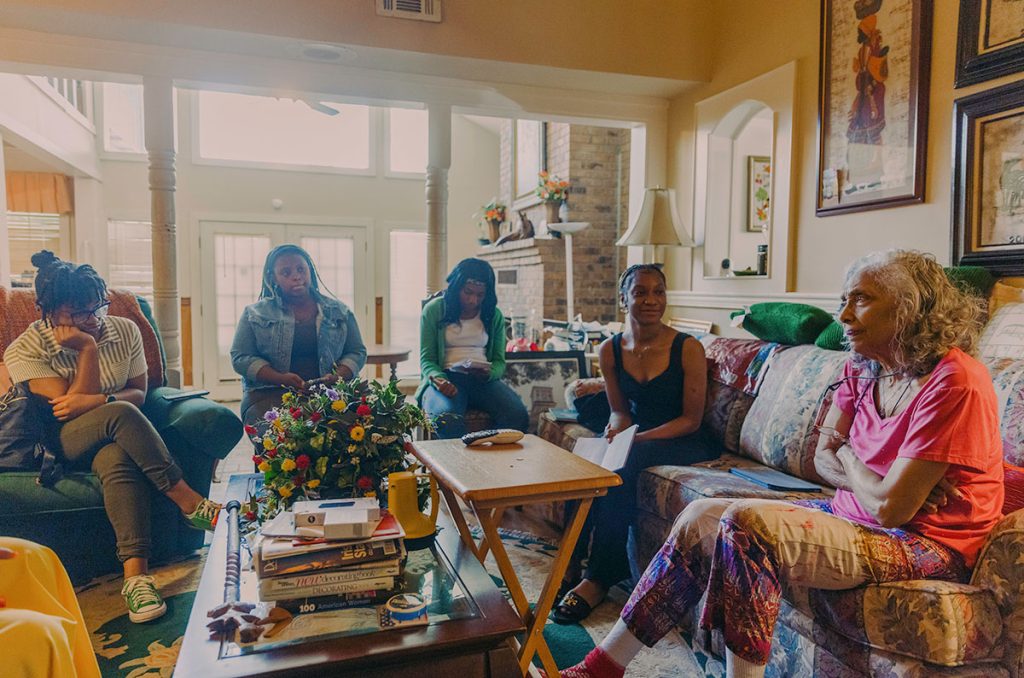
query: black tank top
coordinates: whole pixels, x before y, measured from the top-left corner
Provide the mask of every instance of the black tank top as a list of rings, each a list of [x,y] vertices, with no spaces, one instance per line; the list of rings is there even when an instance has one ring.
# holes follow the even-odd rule
[[[632,420],[642,431],[657,427],[681,415],[682,411],[684,374],[682,364],[681,353],[683,342],[690,336],[684,333],[677,333],[672,342],[669,365],[663,372],[644,383],[639,382],[624,369],[622,361],[621,333],[613,335],[612,342],[616,374],[620,388],[628,402]]]

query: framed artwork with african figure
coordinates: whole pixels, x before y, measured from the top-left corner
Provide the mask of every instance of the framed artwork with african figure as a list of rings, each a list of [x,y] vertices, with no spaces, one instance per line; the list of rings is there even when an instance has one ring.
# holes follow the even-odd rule
[[[1024,80],[959,99],[954,102],[954,153],[952,247],[954,264],[984,266],[997,275],[1024,275]]]
[[[932,0],[822,0],[818,125],[818,169],[816,215],[823,216],[922,202],[924,197],[927,132]]]
[[[1020,0],[960,0],[955,87],[961,87],[996,78],[1024,70],[1024,2]]]

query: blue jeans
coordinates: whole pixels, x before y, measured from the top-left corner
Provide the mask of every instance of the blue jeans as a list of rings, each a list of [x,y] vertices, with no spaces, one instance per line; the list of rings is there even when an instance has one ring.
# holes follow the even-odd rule
[[[529,424],[529,415],[519,396],[507,385],[500,380],[482,381],[472,376],[457,372],[445,371],[445,377],[459,389],[452,399],[444,395],[432,385],[423,392],[421,402],[423,408],[429,416],[435,419],[436,435],[440,439],[458,438],[466,433],[465,418],[466,410],[470,408],[484,411],[490,416],[496,428],[512,428],[525,432]]]

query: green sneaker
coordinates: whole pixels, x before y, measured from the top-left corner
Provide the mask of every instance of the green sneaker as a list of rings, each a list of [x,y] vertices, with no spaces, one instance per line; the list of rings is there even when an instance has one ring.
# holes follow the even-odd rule
[[[157,619],[166,613],[167,607],[156,587],[153,577],[149,575],[138,575],[125,579],[122,589],[122,593],[129,611],[129,618],[134,623],[141,623]]]
[[[191,513],[184,516],[189,526],[196,529],[210,531],[214,531],[222,506],[208,499],[204,498]]]

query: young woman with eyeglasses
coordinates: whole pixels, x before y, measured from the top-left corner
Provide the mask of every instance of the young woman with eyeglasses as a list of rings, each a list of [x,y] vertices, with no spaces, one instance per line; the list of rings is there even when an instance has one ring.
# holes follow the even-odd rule
[[[1001,517],[1004,494],[1002,449],[996,395],[986,367],[970,355],[979,337],[982,311],[978,301],[954,287],[932,256],[897,250],[864,256],[848,268],[839,315],[852,353],[824,424],[815,460],[819,473],[838,489],[833,499],[797,502],[744,499],[704,499],[691,502],[676,519],[671,534],[638,583],[611,632],[583,662],[560,673],[567,678],[590,676],[618,678],[635,655],[680,624],[706,593],[700,626],[723,633],[728,676],[762,676],[771,653],[773,632],[784,588],[850,589],[864,584],[929,578],[965,582],[986,537]]]
[[[147,571],[151,544],[150,519],[151,485],[177,504],[189,526],[212,531],[221,507],[198,494],[183,480],[181,471],[151,423],[140,412],[147,390],[147,367],[140,330],[130,319],[107,315],[107,290],[105,282],[90,265],[64,262],[46,249],[32,256],[32,263],[39,269],[35,281],[36,303],[43,315],[13,341],[3,356],[13,382],[27,382],[30,392],[47,400],[58,423],[63,458],[74,467],[91,468],[100,479],[106,511],[116,534],[118,555],[123,564],[125,580],[122,591],[132,622],[145,622],[164,615],[167,608]]]

